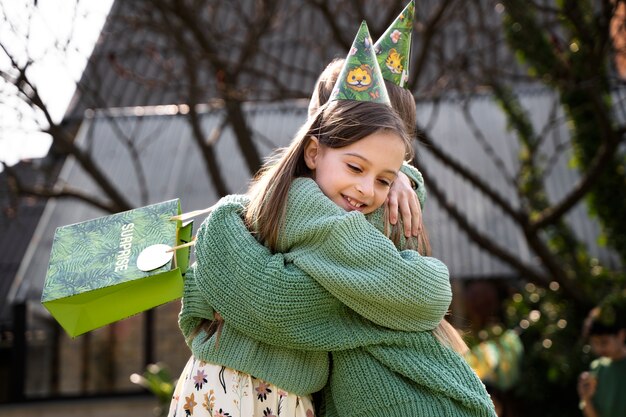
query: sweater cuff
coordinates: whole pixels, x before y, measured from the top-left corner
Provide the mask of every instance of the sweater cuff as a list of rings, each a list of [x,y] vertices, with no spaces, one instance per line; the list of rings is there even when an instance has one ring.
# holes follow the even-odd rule
[[[425,201],[426,197],[426,191],[422,174],[419,170],[408,162],[404,161],[400,169],[400,171],[406,175],[410,179],[413,186],[415,190],[422,209],[424,208]]]
[[[195,278],[195,272],[192,274],[187,276],[184,283],[183,296],[183,305],[182,310],[187,314],[199,318],[211,320],[214,318],[214,309],[202,295],[198,290]],[[195,270],[195,264],[193,269]]]
[[[183,292],[183,296],[181,302],[181,310],[179,314],[178,321],[179,327],[186,339],[193,332],[203,319],[214,320],[214,310],[199,292],[196,285],[195,278],[195,264],[189,268],[185,276]]]

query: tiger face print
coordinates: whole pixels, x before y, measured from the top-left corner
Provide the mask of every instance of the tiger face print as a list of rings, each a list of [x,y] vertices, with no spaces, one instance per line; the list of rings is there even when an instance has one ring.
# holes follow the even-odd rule
[[[401,74],[403,70],[402,60],[402,56],[401,56],[394,47],[389,52],[385,62],[386,67],[394,74]]]

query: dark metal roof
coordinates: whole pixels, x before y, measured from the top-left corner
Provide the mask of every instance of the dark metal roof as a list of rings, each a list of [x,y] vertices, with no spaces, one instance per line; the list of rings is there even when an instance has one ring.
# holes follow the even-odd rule
[[[68,113],[68,117],[81,117],[84,110],[88,108],[143,106],[186,103],[185,77],[172,75],[183,70],[183,57],[165,37],[164,31],[139,29],[129,23],[139,15],[149,2],[133,2],[115,1],[83,77],[81,83],[95,89],[102,102],[93,101],[92,94],[77,94]],[[250,69],[272,76],[287,88],[284,98],[303,97],[311,91],[316,78],[326,63],[336,56],[342,56],[346,53],[327,39],[329,32],[320,14],[304,2],[283,1],[284,7],[276,15],[273,24],[262,37],[261,46],[264,53],[258,55],[247,63]],[[248,100],[264,100],[274,95],[275,90],[267,79],[253,76],[253,71],[244,72],[240,85]],[[219,16],[202,16],[207,22],[217,22],[234,37],[247,29],[242,22],[237,22],[237,15],[230,7],[222,5],[218,8]],[[199,63],[200,84],[205,102],[217,97],[214,74],[208,63]],[[232,62],[239,54],[237,39],[233,37],[233,42],[214,45],[221,59]],[[167,74],[160,65],[167,60],[172,73]],[[297,42],[303,42],[302,35],[306,32],[304,39],[310,47],[307,51]],[[238,23],[242,28],[237,32],[226,29]],[[358,21],[349,30],[356,31]],[[313,35],[308,28],[316,28]],[[248,10],[255,6],[248,4]],[[198,17],[204,12],[198,10]],[[254,3],[249,0],[244,3]]]
[[[111,117],[98,116],[85,120],[78,134],[77,142],[83,147],[90,146],[100,166],[135,206],[144,205],[179,197],[185,212],[211,206],[218,198],[206,177],[203,164],[192,140],[188,123],[180,114],[150,114],[152,109],[142,109],[143,116],[131,109]],[[466,119],[462,115],[460,103],[453,99],[435,103],[419,103],[418,117],[422,125],[426,125],[436,107],[438,115],[428,130],[440,146],[457,157],[460,162],[474,171],[513,203],[516,199],[503,174],[475,142]],[[481,277],[518,277],[511,269],[480,248],[465,235],[431,197],[426,200],[425,221],[430,233],[434,254],[447,264],[453,278],[462,279]],[[420,163],[438,179],[449,200],[461,206],[472,224],[482,231],[496,237],[498,243],[530,264],[534,262],[519,230],[496,208],[478,195],[476,189],[443,166],[425,149],[418,149]],[[25,257],[10,295],[10,299],[38,299],[41,294],[54,232],[57,227],[101,216],[102,212],[81,202],[54,199],[49,201],[32,241],[29,256]],[[246,113],[260,151],[267,155],[275,146],[285,146],[306,117],[306,100],[247,106]],[[502,114],[488,97],[478,97],[471,100],[470,110],[478,126],[483,128],[485,141],[497,152],[505,169],[512,175],[516,167],[517,141],[508,130]],[[215,146],[219,162],[231,192],[243,192],[250,177],[231,132],[226,131]],[[595,244],[598,233],[598,226],[589,218],[581,204],[568,217],[577,234],[592,247],[592,252],[604,262],[615,265],[616,257]],[[133,165],[111,126],[111,122],[144,148],[140,157],[148,181],[149,195],[147,201],[140,201]],[[554,162],[548,181],[548,189],[554,197],[576,180],[577,174],[566,166],[570,153],[562,152]],[[99,193],[97,189],[74,160],[69,157],[60,175],[60,179],[87,192]],[[541,125],[549,113],[554,97],[546,92],[523,97],[523,103],[536,111],[535,121]],[[203,127],[207,133],[222,120],[219,108],[202,114]],[[546,149],[566,136],[565,125],[547,134]]]
[[[0,217],[0,294],[7,294],[20,265],[22,259],[29,245],[30,239],[42,213],[45,205],[44,201],[33,199],[21,199],[16,209],[16,214],[11,214],[11,218]],[[8,306],[3,305],[1,310]]]
[[[26,251],[30,244],[31,238],[46,204],[46,199],[31,197],[15,197],[9,188],[9,177],[6,170],[0,173],[0,206],[4,210],[0,215],[0,301],[4,299],[10,288]],[[38,169],[43,160],[32,161],[26,160],[14,165],[11,169],[21,182],[30,186],[42,185],[49,179]],[[5,303],[0,303],[0,318],[4,317],[10,307]]]
[[[162,29],[154,30],[132,23],[141,19],[142,15],[154,11],[149,2],[115,1],[81,80],[81,85],[89,89],[89,94],[77,92],[67,113],[67,118],[81,118],[86,109],[187,103],[181,52],[172,45],[171,36]],[[261,38],[260,52],[247,62],[238,86],[246,101],[303,98],[309,97],[318,75],[332,58],[345,57],[349,48],[337,41],[329,24],[321,12],[310,3],[297,0],[280,0],[273,21]],[[431,90],[436,83],[455,86],[453,80],[469,81],[467,74],[472,66],[487,63],[507,68],[511,72],[519,71],[519,66],[503,42],[503,37],[480,31],[489,26],[498,33],[501,18],[490,2],[458,2],[448,9],[433,38],[429,50],[439,51],[428,56],[417,86],[413,91],[418,95],[424,90]],[[351,42],[361,20],[366,19],[373,38],[380,36],[390,22],[405,5],[407,1],[383,2],[376,0],[355,3],[347,0],[335,0],[326,3],[334,17],[345,42]],[[197,10],[200,16],[212,25],[217,24],[234,39],[213,45],[221,59],[228,61],[238,58],[241,46],[237,41],[238,32],[245,32],[245,26],[226,2],[222,2],[217,16],[209,15],[209,1]],[[419,28],[435,14],[442,3],[436,0],[419,0],[416,9],[416,26],[412,47],[412,65],[416,65],[417,56],[424,42]],[[203,61],[198,64],[201,103],[217,97],[214,70]],[[243,10],[254,10],[254,0],[237,1]],[[284,88],[279,93],[270,76]],[[232,23],[239,25],[240,31],[230,31]],[[417,77],[412,67],[411,78]]]

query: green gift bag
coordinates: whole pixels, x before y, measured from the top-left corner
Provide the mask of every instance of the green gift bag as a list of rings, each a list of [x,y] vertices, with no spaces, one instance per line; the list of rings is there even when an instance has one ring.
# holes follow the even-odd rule
[[[176,199],[62,227],[56,229],[42,295],[42,303],[70,336],[74,337],[105,325],[125,318],[181,297],[183,288],[183,276],[189,264],[190,247],[186,247],[173,251],[169,249],[192,241],[192,222],[183,226],[182,221],[171,218],[181,214],[180,201]]]

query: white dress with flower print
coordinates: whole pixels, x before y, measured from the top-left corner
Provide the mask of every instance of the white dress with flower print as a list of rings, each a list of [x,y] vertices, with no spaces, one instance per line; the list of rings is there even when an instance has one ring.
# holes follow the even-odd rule
[[[313,405],[310,397],[297,396],[286,392],[271,384],[244,373],[226,367],[205,362],[196,359],[192,356],[187,363],[177,383],[170,406],[168,417],[185,417],[189,416],[200,417],[314,417]]]

